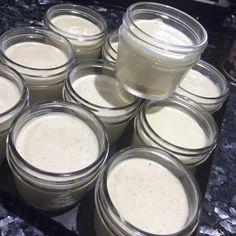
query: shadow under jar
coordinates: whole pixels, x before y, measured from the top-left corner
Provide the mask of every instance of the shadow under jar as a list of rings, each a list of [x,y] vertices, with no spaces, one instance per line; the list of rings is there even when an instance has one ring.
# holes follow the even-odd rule
[[[109,141],[110,145],[117,141],[132,118],[134,117],[138,110],[140,103],[140,99],[128,93],[120,84],[116,79],[114,69],[113,67],[99,60],[95,61],[91,60],[92,61],[82,62],[77,65],[71,70],[66,79],[63,91],[63,96],[64,100],[80,104],[86,107],[99,117],[104,124],[108,134]]]
[[[0,162],[5,158],[6,148],[6,138],[10,127],[13,121],[18,114],[20,112],[29,105],[29,92],[26,86],[25,82],[20,74],[10,67],[6,65],[0,63]]]
[[[145,145],[157,147],[166,151],[167,151],[175,156],[184,163],[186,167],[192,168],[196,167],[206,160],[217,145],[218,129],[216,123],[211,114],[197,104],[189,100],[179,97],[173,97],[160,101],[148,101],[143,104],[138,113],[135,119],[134,126],[134,131],[132,145]]]
[[[23,76],[30,91],[30,99],[31,103],[41,102],[53,100],[61,99],[61,92],[65,76],[67,72],[75,62],[75,57],[74,52],[70,44],[66,39],[59,35],[50,31],[34,27],[22,27],[9,30],[0,37],[0,55],[1,61],[17,70]]]
[[[107,26],[106,22],[102,16],[93,10],[82,6],[70,4],[60,4],[52,7],[47,11],[44,20],[44,27],[53,31],[67,38],[71,43],[74,48],[76,54],[76,58],[77,62],[89,59],[96,59],[101,56],[101,51],[106,35],[107,30]]]
[[[128,148],[120,151],[110,160],[100,176],[95,189],[95,215],[94,219],[96,234],[98,236],[133,236],[138,235],[142,236],[153,235],[166,235],[187,236],[193,233],[198,224],[201,210],[201,200],[198,186],[193,176],[184,168],[183,164],[170,154],[159,149],[151,147],[138,147],[136,148]]]
[[[7,149],[7,159],[10,167],[13,173],[17,189],[20,195],[27,203],[45,211],[56,211],[63,210],[77,203],[93,186],[107,158],[109,145],[108,144],[107,137],[102,124],[95,115],[83,108],[71,103],[61,102],[52,102],[35,105],[22,112],[15,121],[8,136]]]
[[[211,113],[213,113],[220,109],[224,102],[228,98],[229,88],[228,83],[223,74],[217,69],[208,63],[203,61],[199,61],[186,75],[182,80],[176,89],[176,93],[189,98],[197,103],[203,107]]]
[[[162,99],[173,94],[176,87],[183,76],[199,59],[207,44],[207,33],[200,23],[190,16],[179,10],[165,5],[149,2],[146,3],[142,2],[131,5],[127,10],[123,18],[123,22],[119,32],[120,37],[116,67],[117,77],[121,83],[125,86],[127,90],[137,96],[147,99]]]

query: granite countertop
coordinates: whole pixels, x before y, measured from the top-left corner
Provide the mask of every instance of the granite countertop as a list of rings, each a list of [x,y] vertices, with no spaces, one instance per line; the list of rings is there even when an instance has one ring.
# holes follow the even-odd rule
[[[202,191],[205,192],[203,199],[203,211],[200,224],[195,235],[207,235],[211,236],[232,235],[236,235],[236,121],[236,87],[231,85],[229,98],[223,109],[216,114],[216,118],[221,126],[218,146],[213,156],[209,161],[207,165],[199,170],[197,174]],[[86,227],[91,228],[90,221],[93,214],[74,216],[73,220],[70,215],[77,215],[77,208],[84,212],[92,212],[93,207],[92,200],[92,193],[75,208],[70,213],[57,217],[52,217],[37,211],[21,201],[14,191],[14,184],[11,178],[9,170],[5,162],[0,168],[0,231],[2,236],[20,236],[29,235],[33,236],[46,235],[70,235],[91,236],[93,231],[86,231]],[[35,26],[42,26],[42,19],[45,12],[52,5],[69,1],[44,0],[12,0],[6,1],[0,0],[0,10],[1,14],[0,27],[0,33],[3,33],[9,29],[15,27],[28,25]],[[223,62],[226,59],[236,34],[227,27],[223,27],[223,21],[217,17],[217,25],[211,26],[211,18],[206,23],[209,36],[209,44],[202,58],[211,63],[220,69]],[[108,22],[109,30],[116,29],[120,25],[124,10],[123,6],[108,5],[97,1],[70,1],[71,2],[86,5],[96,10],[102,14]],[[185,1],[179,1],[178,8],[186,10],[186,7],[191,8],[191,5],[188,0],[188,7],[182,3]],[[204,25],[205,16],[192,14]],[[83,226],[76,228],[74,222],[77,219],[83,221]],[[189,13],[194,12],[194,6],[193,9],[189,9]],[[222,10],[216,9],[217,14]],[[205,13],[209,11],[203,7]],[[197,13],[202,14],[201,9]]]

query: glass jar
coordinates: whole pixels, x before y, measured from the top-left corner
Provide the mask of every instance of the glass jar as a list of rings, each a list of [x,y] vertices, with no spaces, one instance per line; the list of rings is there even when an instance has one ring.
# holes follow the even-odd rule
[[[46,13],[44,20],[44,27],[49,29],[65,37],[70,41],[73,46],[75,50],[77,62],[89,59],[96,59],[101,56],[101,51],[106,35],[107,30],[107,26],[106,22],[102,16],[93,10],[82,6],[70,4],[60,4],[51,7]],[[56,18],[59,19],[59,17],[66,17],[63,21],[63,25],[58,25],[54,22]],[[96,26],[97,30],[87,28],[92,26]]]
[[[12,67],[18,71],[23,76],[30,91],[30,99],[31,103],[41,102],[44,101],[61,99],[61,93],[64,80],[65,76],[67,72],[75,62],[74,52],[70,44],[66,39],[55,33],[42,29],[34,27],[22,27],[9,30],[0,37],[0,58],[2,62]],[[66,62],[60,66],[56,66],[52,68],[30,67],[26,66],[24,60],[24,54],[17,59],[22,61],[22,63],[17,62],[6,55],[6,51],[10,48],[19,45],[24,45],[25,49],[27,49],[27,44],[31,45],[33,44],[37,44],[49,46],[66,56]],[[39,49],[36,56],[31,60],[36,62],[46,59],[43,57],[40,60]],[[28,50],[33,54],[32,48],[31,50],[29,46]]]
[[[103,59],[108,63],[112,65],[115,65],[117,57],[118,46],[119,40],[119,34],[117,29],[109,34],[108,35],[105,42],[103,46],[102,55],[103,53]]]
[[[57,211],[65,209],[76,203],[82,198],[84,194],[92,188],[99,174],[101,169],[105,164],[109,148],[106,134],[102,123],[97,119],[95,115],[83,108],[71,103],[61,102],[53,102],[38,104],[30,107],[20,114],[13,124],[8,136],[7,149],[7,157],[8,163],[12,171],[18,192],[20,195],[26,202],[35,207],[45,211]],[[21,131],[23,126],[32,120],[38,118],[43,115],[59,113],[58,112],[71,115],[81,120],[89,126],[96,136],[98,143],[98,155],[96,160],[89,165],[81,169],[66,173],[65,172],[61,173],[46,170],[30,163],[19,153],[16,141]],[[58,132],[63,132],[59,130]]]
[[[139,236],[152,235],[158,235],[145,232],[128,222],[122,214],[113,203],[113,201],[109,192],[108,181],[111,171],[113,170],[124,161],[138,159],[143,159],[153,161],[160,165],[162,168],[166,169],[175,177],[179,180],[179,184],[181,184],[186,195],[188,203],[188,214],[187,221],[179,232],[171,234],[164,234],[166,235],[187,236],[192,235],[198,224],[201,210],[201,200],[198,186],[194,178],[175,157],[168,153],[156,148],[150,147],[138,147],[134,148],[127,148],[115,154],[105,167],[97,182],[95,190],[95,215],[94,219],[96,234],[98,236],[118,236],[122,235],[129,236],[141,235]],[[172,210],[167,204],[166,211]],[[126,201],[125,197],[119,201]],[[150,217],[150,213],[147,213],[146,217]],[[129,191],[128,187],[123,191]],[[146,175],[140,175],[145,178]],[[143,193],[139,193],[141,197]]]
[[[98,61],[90,60],[92,61],[82,62],[78,64],[71,70],[66,79],[63,90],[63,94],[64,100],[76,103],[81,104],[90,110],[99,117],[104,124],[106,129],[108,133],[109,143],[112,144],[117,141],[127,126],[130,121],[135,115],[139,107],[141,101],[137,98],[125,91],[116,80],[115,77],[114,67],[106,64],[102,61],[96,60]],[[94,85],[88,86],[83,88],[83,90],[89,93],[86,98],[81,94],[74,89],[73,84],[80,81],[89,75],[93,76],[93,75],[97,76],[94,80]],[[119,99],[127,100],[127,102],[117,105],[112,103],[115,97],[119,103]],[[105,105],[97,102],[101,98],[107,101]],[[102,76],[109,77],[105,80],[103,85]],[[90,90],[92,86],[96,87],[96,91]],[[93,98],[90,96],[97,96],[97,99],[91,99]],[[82,87],[82,81],[80,86]],[[95,92],[99,94],[96,95]]]
[[[148,145],[157,147],[169,152],[175,156],[185,164],[188,168],[193,168],[199,165],[207,159],[216,146],[218,134],[218,129],[216,123],[211,114],[197,104],[190,100],[178,96],[159,101],[146,101],[139,110],[134,122],[134,131],[132,145]],[[171,141],[159,133],[155,132],[155,128],[150,123],[147,118],[147,114],[158,109],[162,109],[165,108],[170,108],[184,115],[183,120],[183,126],[181,127],[180,121],[175,119],[175,114],[169,114],[170,117],[166,117],[166,122],[170,122],[173,121],[173,126],[170,131],[168,126],[166,132],[171,135],[171,133],[175,134],[177,129],[184,136],[188,134],[191,142],[190,146],[184,146],[181,144],[175,142],[182,138],[180,137],[173,138]],[[189,120],[186,120],[185,117],[189,117],[192,121],[190,122],[198,126],[199,130],[194,130],[192,135],[193,127],[188,125]],[[200,140],[202,137],[202,141],[198,146],[190,147],[197,142],[198,134]],[[158,121],[159,125],[164,127],[165,124]]]
[[[228,98],[229,88],[228,83],[223,74],[218,70],[214,67],[208,63],[203,61],[199,61],[186,75],[180,83],[176,89],[176,93],[189,98],[197,103],[203,107],[211,113],[213,113],[220,109],[224,102]]]
[[[173,94],[176,87],[183,76],[199,59],[207,44],[207,33],[200,23],[190,16],[179,10],[165,5],[149,2],[140,2],[132,5],[128,8],[123,18],[123,22],[119,32],[120,36],[118,53],[116,67],[117,73],[117,77],[121,83],[125,86],[128,91],[137,96],[147,99],[154,99],[165,98]]]
[[[1,113],[0,111],[0,163],[5,157],[6,145],[6,139],[8,132],[9,129],[12,123],[12,122],[19,112],[20,112],[29,105],[29,92],[27,87],[26,86],[25,82],[20,74],[16,71],[10,67],[6,65],[0,63],[0,77],[2,77],[7,80],[11,82],[16,86],[20,93],[20,97],[16,104],[9,109]],[[5,104],[0,104],[3,105]]]

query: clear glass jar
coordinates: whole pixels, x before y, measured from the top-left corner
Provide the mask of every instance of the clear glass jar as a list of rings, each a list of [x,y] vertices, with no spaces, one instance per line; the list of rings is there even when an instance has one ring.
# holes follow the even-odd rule
[[[109,34],[108,35],[105,42],[103,46],[102,55],[103,53],[103,59],[108,63],[112,65],[115,65],[116,63],[118,47],[119,39],[119,33],[117,29]]]
[[[96,59],[100,57],[102,48],[106,34],[107,30],[107,26],[106,22],[102,16],[98,13],[91,9],[82,6],[70,4],[60,4],[51,7],[46,13],[44,20],[44,27],[49,29],[67,38],[71,43],[75,50],[77,63],[78,62],[89,59]],[[72,25],[70,28],[70,24],[66,25],[66,18],[63,23],[65,25],[62,27],[56,26],[53,20],[56,17],[64,17],[67,16],[72,16],[77,17],[78,22],[78,26]],[[86,33],[88,25],[83,27],[83,22],[79,23],[79,19],[81,18],[90,22],[99,28],[100,32],[94,32]],[[76,31],[76,27],[78,27],[78,31]]]
[[[164,98],[172,95],[180,80],[184,75],[199,59],[207,44],[207,33],[200,23],[190,16],[179,10],[165,5],[149,2],[140,2],[132,5],[128,8],[123,18],[123,22],[119,32],[120,36],[118,53],[116,67],[117,73],[117,77],[121,83],[125,86],[127,90],[137,96],[148,99],[153,99]],[[152,33],[150,33],[155,24],[158,29],[154,28]],[[151,21],[153,25],[149,25]],[[165,35],[157,35],[159,33]]]
[[[203,107],[211,113],[213,113],[220,109],[227,98],[228,97],[229,89],[228,83],[223,74],[217,69],[208,63],[203,61],[199,61],[189,72],[179,85],[176,89],[176,93],[189,98],[197,103]],[[194,76],[190,73],[198,72],[201,73]],[[215,95],[209,95],[209,91],[214,91]],[[204,83],[205,80],[210,80],[208,81],[212,83]],[[195,77],[202,76],[203,79],[199,78],[199,80]],[[185,80],[188,83],[184,83]],[[203,95],[204,91],[206,93]]]
[[[75,62],[75,57],[74,52],[70,44],[66,39],[59,35],[50,31],[34,27],[22,27],[9,30],[0,37],[0,58],[2,62],[12,67],[19,72],[23,76],[30,91],[30,99],[31,103],[53,100],[61,99],[61,93],[64,80],[67,72]],[[25,63],[19,64],[9,58],[6,54],[6,50],[12,46],[16,45],[21,43],[40,43],[52,46],[61,51],[65,54],[67,58],[67,62],[65,64],[52,68],[47,69],[41,68],[31,68],[24,65]],[[34,55],[38,59],[39,55]]]
[[[170,171],[181,183],[187,196],[189,208],[187,221],[181,231],[170,235],[183,236],[187,236],[192,235],[199,222],[201,207],[201,200],[198,186],[194,178],[175,157],[168,153],[156,148],[148,147],[139,147],[135,148],[127,148],[117,153],[113,157],[108,163],[100,176],[95,189],[95,215],[94,219],[96,234],[98,236],[118,236],[122,235],[127,236],[133,236],[138,235],[142,236],[149,235],[157,235],[155,234],[147,233],[134,226],[123,218],[114,205],[109,194],[107,182],[111,171],[118,165],[124,161],[133,159],[134,158],[141,158],[153,161]],[[168,205],[165,210],[170,210]],[[124,191],[128,191],[126,188]]]
[[[199,165],[207,159],[216,146],[217,142],[218,133],[218,129],[215,121],[211,114],[197,104],[191,100],[176,96],[174,97],[159,101],[147,101],[143,104],[138,113],[135,119],[134,124],[134,132],[133,136],[132,145],[147,145],[154,146],[169,152],[175,156],[191,169]],[[148,121],[147,117],[147,113],[151,112],[154,109],[161,109],[166,107],[176,109],[174,110],[179,111],[193,119],[199,126],[204,136],[205,141],[203,146],[195,148],[192,148],[188,146],[183,147],[173,142],[168,141],[154,131],[154,129]],[[175,129],[178,129],[178,124],[173,114],[172,118],[174,126],[173,133],[175,133]],[[183,128],[183,135],[191,129],[186,123],[185,131]],[[197,133],[193,133],[193,141],[196,137]],[[186,119],[185,122],[189,122]]]
[[[4,157],[5,159],[6,145],[6,139],[8,132],[9,129],[14,119],[18,114],[20,112],[29,105],[29,92],[27,87],[26,86],[25,82],[20,74],[16,71],[10,67],[6,65],[0,63],[0,77],[2,77],[14,83],[19,90],[20,94],[20,98],[16,104],[12,107],[6,111],[2,113],[0,111],[0,162]]]
[[[43,103],[32,106],[22,112],[14,122],[8,136],[7,149],[7,157],[8,163],[13,173],[17,189],[20,195],[26,202],[35,207],[45,211],[56,211],[66,209],[79,201],[85,193],[92,188],[99,174],[101,169],[105,164],[109,149],[107,138],[103,125],[96,117],[94,114],[83,108],[71,103],[61,102],[52,102],[50,103]],[[60,112],[72,115],[82,120],[94,131],[98,141],[98,157],[92,164],[82,169],[68,173],[55,173],[51,171],[47,171],[38,168],[32,165],[28,162],[20,155],[16,146],[16,140],[23,126],[31,120],[52,112]]]
[[[78,64],[71,70],[66,79],[63,90],[63,96],[64,100],[76,103],[81,104],[90,110],[99,117],[104,124],[108,133],[109,143],[112,144],[117,141],[127,126],[130,121],[136,114],[140,104],[140,99],[135,97],[124,90],[116,80],[115,77],[114,67],[104,63],[103,61],[95,60],[97,61],[91,60],[92,61],[82,62]],[[76,91],[73,87],[73,83],[78,80],[83,78],[88,75],[109,76],[110,81],[114,80],[114,83],[112,82],[113,87],[109,84],[105,82],[104,86],[102,87],[102,91],[99,90],[101,86],[97,85],[97,90],[101,97],[108,101],[114,99],[114,94],[117,94],[117,98],[121,97],[119,94],[122,94],[122,99],[128,97],[126,99],[130,101],[124,105],[111,107],[98,105],[86,99],[76,92]],[[97,82],[102,77],[98,77],[96,80]]]

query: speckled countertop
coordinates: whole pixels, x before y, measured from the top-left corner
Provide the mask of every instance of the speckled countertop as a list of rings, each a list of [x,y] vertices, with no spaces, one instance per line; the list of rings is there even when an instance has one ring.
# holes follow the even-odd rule
[[[205,166],[198,170],[197,175],[202,191],[206,193],[203,199],[203,211],[200,224],[195,235],[207,235],[211,236],[232,235],[236,235],[236,87],[231,86],[229,98],[224,108],[216,114],[216,118],[221,125],[224,109],[225,113],[221,128],[218,146],[213,156]],[[61,215],[52,217],[44,214],[33,209],[18,199],[10,173],[6,163],[0,167],[0,232],[2,236],[22,236],[27,235],[31,236],[52,235],[71,235],[90,236],[94,235],[92,228],[92,214],[93,208],[92,193],[89,193],[87,197],[77,206],[69,212]],[[46,0],[10,0],[8,1],[0,0],[0,33],[4,33],[7,30],[14,27],[27,25],[42,26],[42,19],[45,12],[51,5],[61,3],[66,1]],[[217,25],[211,26],[212,18],[204,24],[206,16],[196,15],[209,11],[204,6],[202,11],[198,9],[197,14],[193,16],[200,20],[207,28],[209,35],[209,44],[202,58],[220,68],[223,62],[229,53],[230,45],[233,43],[236,33],[226,27],[222,28],[223,22],[218,16],[217,21]],[[120,6],[109,5],[95,1],[84,1],[71,1],[70,2],[87,5],[101,13],[107,21],[110,30],[116,28],[120,25],[124,9]],[[177,7],[185,10],[189,8],[195,8],[188,2],[188,7],[183,1],[179,1]],[[121,148],[125,143],[116,145]],[[216,11],[218,15],[221,10],[217,9]],[[110,4],[114,1],[106,1]],[[189,13],[192,13],[192,9],[189,9]],[[214,12],[210,10],[212,16]],[[80,221],[79,225],[75,224]]]

